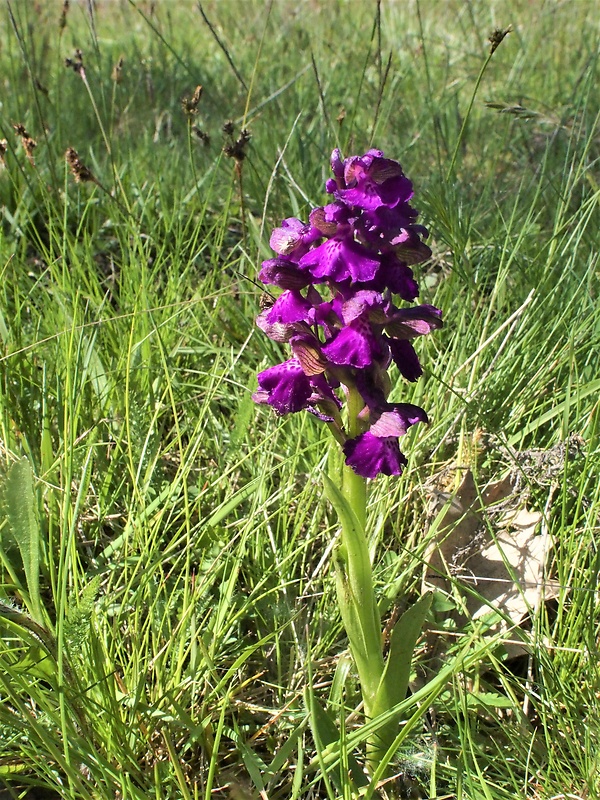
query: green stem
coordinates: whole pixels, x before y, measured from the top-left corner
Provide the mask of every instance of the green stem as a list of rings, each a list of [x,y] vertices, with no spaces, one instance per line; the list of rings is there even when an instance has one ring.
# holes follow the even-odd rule
[[[364,534],[366,527],[366,503],[367,497],[366,484],[366,480],[354,472],[351,468],[344,466],[342,473],[342,492],[348,504],[354,513]]]
[[[330,454],[330,477],[324,476],[325,493],[337,512],[341,527],[341,534],[334,558],[338,602],[342,619],[358,674],[364,707],[364,712],[367,722],[384,714],[404,700],[409,682],[411,663],[415,645],[431,603],[431,596],[424,596],[403,614],[391,634],[387,659],[383,657],[382,646],[381,621],[373,583],[373,575],[366,529],[366,505],[367,497],[366,480],[341,463],[341,453],[335,443]],[[383,763],[395,740],[398,730],[398,719],[393,717],[383,723],[366,740],[367,764],[372,775],[387,768]],[[348,394],[348,410],[347,429],[349,437],[357,437],[365,429],[361,413],[365,403],[355,389],[349,389]]]
[[[349,467],[344,467],[342,477],[342,493],[353,513],[350,524],[343,524],[336,567],[338,599],[343,622],[349,637],[351,649],[359,675],[366,717],[370,718],[384,666],[381,644],[381,624],[373,584],[371,563],[364,523],[365,517],[366,481],[358,476]]]
[[[340,516],[342,529],[336,565],[338,599],[343,622],[349,638],[351,649],[359,675],[366,717],[370,717],[384,666],[381,644],[381,623],[373,585],[372,570],[366,531],[366,512],[367,496],[366,479],[356,474],[350,467],[343,465],[338,473],[341,494],[350,513]],[[362,421],[359,416],[364,406],[364,402],[357,389],[351,388],[348,393],[348,433],[352,438],[362,433]]]
[[[331,477],[324,476],[325,493],[337,512],[341,527],[339,544],[335,552],[336,589],[340,612],[358,674],[366,720],[373,720],[404,697],[410,669],[410,660],[414,646],[406,631],[401,631],[395,646],[396,653],[395,664],[391,671],[383,656],[381,622],[373,582],[373,575],[366,528],[367,517],[366,512],[367,494],[366,479],[358,475],[349,467],[342,464],[338,447],[334,444],[331,454]],[[377,770],[396,733],[397,720],[393,720],[368,737],[366,744],[367,763],[372,774]],[[361,415],[365,402],[356,390],[350,389],[348,393],[347,433],[351,438],[363,433],[364,425]]]
[[[491,60],[494,51],[492,50],[488,55],[478,75],[473,92],[471,96],[468,108],[464,117],[454,150],[450,165],[447,171],[446,177],[446,181],[449,181],[455,166],[459,150],[463,140],[477,93],[486,70]]]
[[[338,461],[331,480],[326,480],[326,493],[338,513],[342,529],[339,545],[336,552],[336,581],[338,601],[342,618],[358,673],[366,717],[371,717],[374,704],[384,667],[381,643],[381,622],[374,590],[371,563],[366,531],[366,479],[358,475],[348,466],[341,466]],[[364,402],[356,388],[348,391],[348,435],[353,438],[362,432],[363,422],[359,416],[364,406]]]
[[[373,585],[372,570],[364,522],[365,516],[366,482],[345,465],[338,473],[338,481],[334,482],[325,476],[325,488],[327,496],[336,510],[341,524],[341,537],[335,556],[336,588],[340,612],[358,674],[366,721],[372,720],[380,713],[381,697],[380,688],[385,668],[381,642],[381,623]],[[367,759],[372,773],[379,765],[382,754],[381,737],[377,733],[367,739]]]

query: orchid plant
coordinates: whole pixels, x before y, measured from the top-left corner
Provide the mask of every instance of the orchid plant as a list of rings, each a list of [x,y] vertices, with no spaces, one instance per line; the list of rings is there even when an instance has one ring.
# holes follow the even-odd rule
[[[381,623],[373,583],[366,529],[366,481],[380,475],[399,476],[407,462],[398,442],[413,424],[427,422],[426,412],[415,404],[388,402],[393,382],[389,372],[393,364],[407,381],[416,381],[423,372],[412,340],[442,326],[441,311],[429,304],[411,305],[419,293],[411,266],[427,259],[432,253],[423,240],[428,231],[416,222],[418,213],[410,204],[414,188],[399,164],[374,148],[363,155],[344,159],[337,148],[330,157],[333,176],[325,185],[332,202],[311,211],[308,222],[288,217],[271,235],[270,244],[277,256],[262,263],[259,279],[283,291],[258,315],[257,326],[272,340],[290,345],[291,358],[260,373],[254,401],[271,406],[280,415],[307,410],[327,425],[335,439],[329,476],[324,476],[325,490],[340,519],[341,533],[335,555],[338,603],[359,677],[366,719],[373,720],[405,699],[413,650],[430,602],[426,596],[404,614],[394,628],[386,658],[383,653]],[[389,715],[367,742],[367,759],[372,772],[393,747],[398,722]]]

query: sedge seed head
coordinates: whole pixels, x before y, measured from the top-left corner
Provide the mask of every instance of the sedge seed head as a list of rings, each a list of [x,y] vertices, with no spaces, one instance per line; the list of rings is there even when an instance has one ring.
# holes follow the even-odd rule
[[[509,26],[505,29],[495,29],[490,35],[488,41],[491,43],[490,54],[493,54],[502,42],[507,35],[512,31],[512,26]]]
[[[111,78],[117,84],[121,84],[123,77],[124,56],[121,55],[116,63],[113,68]]]
[[[198,109],[203,90],[202,85],[197,85],[191,98],[185,97],[182,100],[182,110],[186,116],[191,117],[199,114]]]
[[[81,160],[77,152],[74,148],[70,147],[66,151],[65,158],[76,183],[85,182],[92,182],[97,183],[97,180],[91,171]]]

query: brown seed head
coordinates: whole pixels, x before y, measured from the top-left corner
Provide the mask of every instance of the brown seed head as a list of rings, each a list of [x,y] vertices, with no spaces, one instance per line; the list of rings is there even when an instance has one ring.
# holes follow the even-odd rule
[[[63,0],[63,4],[61,14],[59,21],[59,30],[62,32],[66,26],[67,22],[67,16],[69,8],[69,0]]]
[[[203,92],[203,86],[201,85],[197,85],[194,91],[194,93],[192,97],[192,101],[195,106],[198,106],[200,100]]]
[[[120,84],[123,78],[122,72],[123,72],[124,61],[124,57],[125,56],[121,55],[113,68],[112,73],[112,79],[115,83]]]
[[[507,35],[512,31],[512,26],[509,26],[505,29],[495,29],[490,35],[488,39],[491,45],[490,54],[493,54],[502,42]]]
[[[199,140],[207,147],[210,143],[210,136],[199,128],[196,124],[192,126],[192,131]]]
[[[88,167],[83,164],[75,148],[69,147],[64,155],[76,183],[85,182],[91,182],[98,183],[96,178]]]
[[[251,138],[250,132],[246,129],[242,129],[236,141],[232,141],[228,144],[224,146],[223,151],[227,157],[234,158],[238,165],[244,160],[247,154],[246,150]],[[222,129],[233,139],[233,123],[227,123]],[[224,129],[227,125],[227,131]]]
[[[49,93],[49,91],[46,86],[43,85],[38,78],[34,78],[34,83],[36,90],[40,92],[47,97],[48,97]]]
[[[85,72],[83,58],[83,54],[81,49],[77,48],[74,52],[73,58],[65,58],[65,67],[72,69],[75,72],[85,78]]]
[[[8,148],[8,143],[6,139],[0,139],[0,164],[2,167],[6,166],[5,160],[5,156]]]
[[[203,90],[203,86],[197,85],[191,98],[184,97],[182,100],[182,109],[186,116],[191,117],[198,114],[198,109]]]
[[[33,138],[29,137],[30,138],[22,138],[22,144],[24,149],[27,157],[32,165],[34,165],[33,153],[35,148],[37,147],[37,142]]]
[[[29,134],[25,127],[21,123],[17,123],[12,125],[16,133],[21,139],[21,144],[25,152],[28,159],[33,166],[35,166],[33,156],[34,149],[37,147],[37,142]]]

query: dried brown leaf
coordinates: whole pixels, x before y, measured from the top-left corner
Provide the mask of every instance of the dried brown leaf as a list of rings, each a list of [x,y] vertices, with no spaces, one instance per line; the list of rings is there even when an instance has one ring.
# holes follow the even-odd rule
[[[542,524],[542,514],[527,509],[523,494],[515,488],[514,475],[509,474],[478,492],[471,470],[467,470],[460,486],[454,495],[438,493],[433,502],[433,511],[436,515],[436,535],[426,555],[425,587],[437,589],[449,594],[459,594],[462,610],[457,616],[457,622],[465,622],[465,616],[476,619],[496,609],[503,617],[493,630],[507,634],[507,639],[513,640],[523,637],[519,627],[542,602],[556,596],[557,586],[545,578],[546,563],[551,544],[550,536]],[[507,648],[511,656],[524,651],[521,645],[508,643]]]

